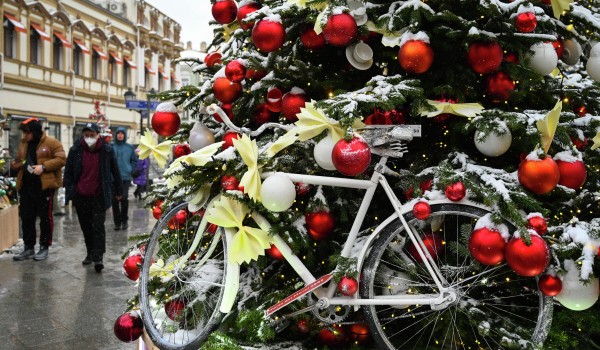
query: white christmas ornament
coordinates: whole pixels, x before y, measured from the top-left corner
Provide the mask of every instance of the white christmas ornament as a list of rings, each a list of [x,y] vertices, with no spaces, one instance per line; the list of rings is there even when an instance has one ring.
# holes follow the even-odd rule
[[[577,311],[586,310],[595,304],[599,296],[599,282],[597,278],[593,277],[586,283],[582,283],[579,278],[580,278],[579,271],[576,266],[574,261],[570,260],[565,260],[564,266],[568,273],[562,279],[562,290],[555,298],[565,307],[571,310]]]
[[[294,203],[296,195],[296,190],[294,185],[289,176],[283,173],[275,173],[264,180],[263,185],[262,183],[260,193],[262,205],[269,210],[275,212],[281,212],[290,208]]]
[[[349,45],[346,49],[346,56],[351,65],[355,68],[362,70],[367,70],[372,66],[373,62],[373,51],[370,46],[362,42],[360,42],[352,45]]]
[[[579,43],[572,39],[563,40],[563,53],[561,59],[563,62],[569,65],[574,65],[578,63],[583,50]]]
[[[587,54],[589,58],[600,56],[600,43],[596,42],[591,42],[586,48],[586,52],[589,48],[589,52]]]
[[[368,16],[366,13],[366,7],[364,3],[357,1],[350,0],[347,4],[351,12],[351,13],[355,20],[358,27],[359,26],[364,25],[368,20]]]
[[[593,56],[589,58],[586,65],[586,69],[588,74],[591,79],[597,82],[600,82],[600,55],[598,56]]]
[[[538,43],[531,46],[530,49],[533,53],[529,55],[528,66],[535,71],[540,74],[545,76],[551,73],[556,67],[558,62],[558,58],[555,50],[551,43]]]
[[[322,168],[326,170],[336,170],[335,166],[333,165],[332,154],[333,149],[335,145],[335,143],[329,134],[324,138],[318,142],[314,148],[314,157],[318,165]]]
[[[503,135],[498,135],[493,132],[489,134],[484,138],[485,133],[481,131],[476,131],[475,133],[474,140],[476,148],[484,155],[491,157],[496,157],[501,155],[505,153],[510,147],[512,143],[512,134],[508,128],[503,127],[504,131]]]
[[[201,149],[215,142],[215,138],[213,133],[203,124],[197,121],[194,126],[191,130],[188,142],[192,151],[196,151]]]

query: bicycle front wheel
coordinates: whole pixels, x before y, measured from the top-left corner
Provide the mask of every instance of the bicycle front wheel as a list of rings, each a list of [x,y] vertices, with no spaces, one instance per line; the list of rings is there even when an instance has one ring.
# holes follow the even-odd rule
[[[225,261],[226,255],[226,246],[221,230],[215,231],[213,226],[201,231],[197,229],[205,225],[200,216],[191,214],[186,211],[187,203],[181,203],[171,208],[155,225],[145,249],[144,259],[140,274],[139,297],[142,318],[146,330],[155,345],[163,350],[190,349],[198,349],[208,336],[220,323],[224,314],[218,310],[222,300],[226,273]],[[190,257],[184,262],[186,254]]]
[[[505,263],[495,266],[480,265],[469,254],[468,241],[476,221],[489,212],[476,206],[454,203],[431,204],[432,214],[427,221],[416,220],[411,211],[403,214],[412,231],[421,236],[447,285],[456,291],[457,300],[443,305],[402,305],[364,306],[363,310],[373,336],[380,349],[536,349],[545,339],[550,326],[553,308],[551,298],[545,297],[539,292],[536,278],[519,277]],[[396,219],[382,231],[372,244],[362,272],[363,277],[360,292],[362,298],[372,298],[395,295],[437,294],[438,288],[415,249],[402,224]],[[510,223],[505,223],[513,232],[515,228]]]

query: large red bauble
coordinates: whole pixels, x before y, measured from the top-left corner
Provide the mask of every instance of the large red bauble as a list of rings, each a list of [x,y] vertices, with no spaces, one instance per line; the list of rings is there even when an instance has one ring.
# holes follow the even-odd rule
[[[226,24],[230,23],[236,19],[237,11],[237,6],[234,0],[217,0],[212,6],[211,11],[214,18],[218,23],[222,24]]]
[[[369,344],[370,340],[370,331],[368,325],[365,323],[354,323],[349,328],[349,336],[352,343],[359,345],[365,345]]]
[[[354,136],[349,142],[344,139],[340,139],[334,146],[332,153],[332,161],[335,168],[341,173],[348,176],[356,176],[364,172],[369,167],[371,160],[371,153],[369,145],[361,138]]]
[[[243,30],[246,30],[251,28],[254,26],[254,22],[243,23],[242,21],[246,18],[247,15],[260,9],[262,7],[257,3],[249,3],[249,4],[242,6],[238,9],[237,16],[237,21],[240,26]]]
[[[503,51],[500,45],[494,41],[476,41],[469,45],[467,56],[467,61],[472,70],[480,74],[487,74],[496,71],[501,65],[503,57]]]
[[[587,173],[585,165],[582,161],[578,160],[574,162],[570,162],[558,160],[555,162],[558,166],[560,174],[559,184],[564,186],[575,190],[579,190],[583,185],[587,177]]]
[[[524,33],[529,33],[534,31],[537,25],[537,19],[534,13],[530,12],[524,12],[518,14],[515,21],[515,26],[518,31]]]
[[[559,294],[562,290],[562,282],[560,278],[556,276],[550,275],[544,275],[539,278],[538,285],[540,291],[546,296],[555,296]]]
[[[302,33],[300,38],[303,46],[310,50],[314,50],[322,48],[326,45],[326,41],[324,35],[318,34],[314,31],[313,27],[307,27]]]
[[[550,157],[539,160],[530,160],[524,159],[521,163],[518,170],[518,180],[523,187],[536,194],[544,194],[553,190],[559,182],[560,178],[560,171],[558,166],[554,160]]]
[[[330,15],[322,32],[327,43],[333,46],[340,47],[344,47],[350,44],[357,34],[358,30],[356,21],[352,15],[345,13]]]
[[[114,324],[113,330],[116,337],[120,340],[124,342],[130,342],[138,339],[142,335],[144,326],[141,318],[128,312],[117,318]]]
[[[506,242],[499,231],[483,227],[472,232],[469,241],[469,250],[472,257],[480,263],[484,265],[496,265],[504,261],[504,251],[506,246]]]
[[[541,216],[533,216],[528,219],[528,228],[529,228],[535,231],[541,236],[545,235],[547,232],[547,223],[545,219]]]
[[[138,280],[140,272],[139,268],[142,263],[143,259],[141,255],[131,255],[126,258],[123,264],[123,274],[128,278],[133,281]]]
[[[233,60],[228,63],[225,68],[225,74],[228,80],[237,83],[241,82],[245,78],[246,72],[246,68],[244,64],[237,60]]]
[[[463,183],[459,181],[453,184],[448,185],[445,189],[445,193],[446,197],[452,201],[459,201],[463,199],[466,195],[466,188]]]
[[[219,77],[214,81],[213,86],[213,92],[216,99],[225,104],[234,102],[236,100],[241,96],[242,92],[242,84],[232,82],[225,77]]]
[[[229,131],[225,133],[222,139],[223,143],[222,148],[224,150],[228,148],[233,146],[233,141],[234,139],[238,139],[241,135],[236,132],[232,131]]]
[[[254,44],[260,51],[268,53],[278,50],[283,44],[285,40],[285,28],[282,23],[263,19],[255,25],[252,31],[252,37]]]
[[[225,190],[237,190],[239,185],[239,181],[235,176],[231,175],[223,175],[221,179],[221,187]]]
[[[351,296],[355,294],[357,292],[358,288],[358,283],[356,279],[348,276],[345,276],[340,279],[337,286],[337,289],[342,295],[347,296]]]
[[[433,259],[435,259],[441,251],[443,247],[443,239],[439,234],[435,233],[425,233],[421,238],[427,250]],[[411,242],[407,248],[409,253],[414,259],[416,261],[420,263],[423,261],[417,250],[414,244]]]
[[[421,220],[425,220],[430,217],[431,212],[431,208],[429,204],[425,201],[418,201],[413,207],[413,214],[417,219]]]
[[[499,71],[490,75],[487,79],[487,92],[490,96],[493,102],[501,102],[505,101],[509,99],[510,95],[515,88],[515,83],[505,72]]]
[[[284,94],[281,101],[281,112],[288,121],[293,122],[298,120],[296,114],[301,112],[300,109],[304,107],[306,102],[305,96],[301,94],[296,94],[289,92]]]
[[[253,120],[255,123],[260,125],[269,122],[273,120],[274,114],[269,108],[267,103],[263,103],[261,104],[256,106],[256,107],[253,113]]]
[[[528,277],[533,277],[542,273],[546,268],[549,262],[550,258],[547,244],[541,237],[535,234],[530,234],[531,245],[527,246],[524,240],[520,238],[514,238],[510,241],[508,243],[505,250],[505,258],[508,264],[514,272],[521,276]]]
[[[178,144],[174,146],[173,151],[173,155],[174,159],[187,155],[191,153],[191,149],[189,145],[187,144]]]
[[[329,212],[322,210],[311,213],[305,213],[305,219],[307,228],[312,239],[317,240],[323,240],[328,238],[333,231],[335,222],[332,216]]]
[[[162,215],[162,210],[160,206],[155,206],[152,210],[153,217],[158,220]]]
[[[428,43],[418,40],[408,40],[400,49],[398,55],[398,60],[401,66],[407,73],[420,74],[425,72],[430,68],[433,63],[434,57],[434,51]]]
[[[177,300],[171,300],[166,303],[164,307],[167,315],[171,320],[175,320],[179,319],[182,314],[184,309],[185,309],[185,304],[183,301],[179,300],[175,299]]]
[[[220,64],[222,63],[221,59],[222,57],[221,53],[217,52],[214,52],[207,54],[204,60],[205,63],[207,67],[212,67],[216,65],[216,64]]]
[[[179,129],[180,123],[181,123],[179,115],[177,113],[165,112],[160,112],[158,111],[153,114],[151,122],[152,128],[157,134],[166,137],[171,136],[175,134]]]
[[[318,340],[323,344],[332,347],[336,347],[343,346],[347,342],[346,333],[343,327],[336,325],[332,325],[334,326],[329,326],[324,328],[319,332],[318,336]]]
[[[268,250],[267,248],[266,251],[267,255],[273,259],[278,260],[283,260],[284,258],[283,254],[281,252],[275,245],[271,244],[271,246]]]

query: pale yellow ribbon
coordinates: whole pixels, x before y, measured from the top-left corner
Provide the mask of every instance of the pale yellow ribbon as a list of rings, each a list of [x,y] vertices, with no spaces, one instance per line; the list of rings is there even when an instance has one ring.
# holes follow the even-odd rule
[[[257,259],[259,255],[264,255],[264,250],[270,248],[270,238],[267,232],[262,229],[244,226],[243,222],[250,210],[242,203],[234,199],[222,196],[219,200],[214,202],[214,206],[207,211],[206,216],[206,220],[210,223],[226,228],[236,228],[239,230],[233,235],[228,254],[228,260],[239,264]]]
[[[138,147],[140,151],[139,156],[140,159],[146,159],[151,155],[155,158],[160,168],[165,166],[171,150],[172,141],[165,141],[159,144],[157,144],[151,134],[150,130],[146,129],[145,133],[140,139],[139,145]]]
[[[251,140],[249,136],[244,134],[241,138],[233,139],[233,144],[248,168],[246,172],[242,177],[239,185],[244,187],[244,193],[248,194],[250,198],[260,201],[260,192],[261,182],[260,173],[258,167],[258,147],[255,140]]]
[[[562,102],[563,101],[559,100],[551,111],[546,115],[544,119],[536,121],[537,128],[541,134],[542,145],[546,154],[550,147],[556,131],[562,109]]]
[[[551,0],[551,4],[553,12],[555,18],[559,19],[562,14],[570,9],[570,4],[574,2],[574,0]]]
[[[164,259],[160,259],[151,265],[149,271],[149,277],[159,277],[162,282],[166,282],[170,280],[170,279],[174,277],[173,271],[178,265],[182,257],[180,257],[170,263],[165,265]]]
[[[600,147],[600,131],[599,131],[592,140],[594,143],[594,144],[591,148],[591,150],[594,150]]]
[[[457,103],[443,102],[431,100],[427,100],[428,103],[433,106],[437,110],[431,112],[427,111],[421,112],[421,116],[426,116],[430,118],[437,116],[441,114],[451,114],[459,116],[468,117],[475,117],[484,110],[483,106],[478,103]]]
[[[173,176],[168,176],[170,175],[182,166],[182,163],[195,166],[203,166],[207,163],[212,160],[212,156],[219,150],[224,142],[218,142],[209,145],[188,155],[182,156],[174,160],[169,167],[165,170],[164,175],[168,177],[166,181],[167,187],[171,189],[184,180],[180,175]]]

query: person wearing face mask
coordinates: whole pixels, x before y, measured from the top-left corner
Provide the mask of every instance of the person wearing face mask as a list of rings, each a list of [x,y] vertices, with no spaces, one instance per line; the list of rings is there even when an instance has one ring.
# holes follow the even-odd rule
[[[86,123],[83,130],[81,139],[70,148],[65,168],[64,175],[65,198],[68,203],[71,199],[76,209],[80,226],[83,232],[87,253],[85,258],[82,262],[83,265],[90,265],[93,261],[96,272],[101,272],[104,267],[103,262],[103,257],[105,250],[106,235],[104,226],[107,209],[111,207],[113,195],[120,199],[122,192],[122,182],[114,150],[110,145],[104,142],[99,137],[99,126],[95,123]]]

